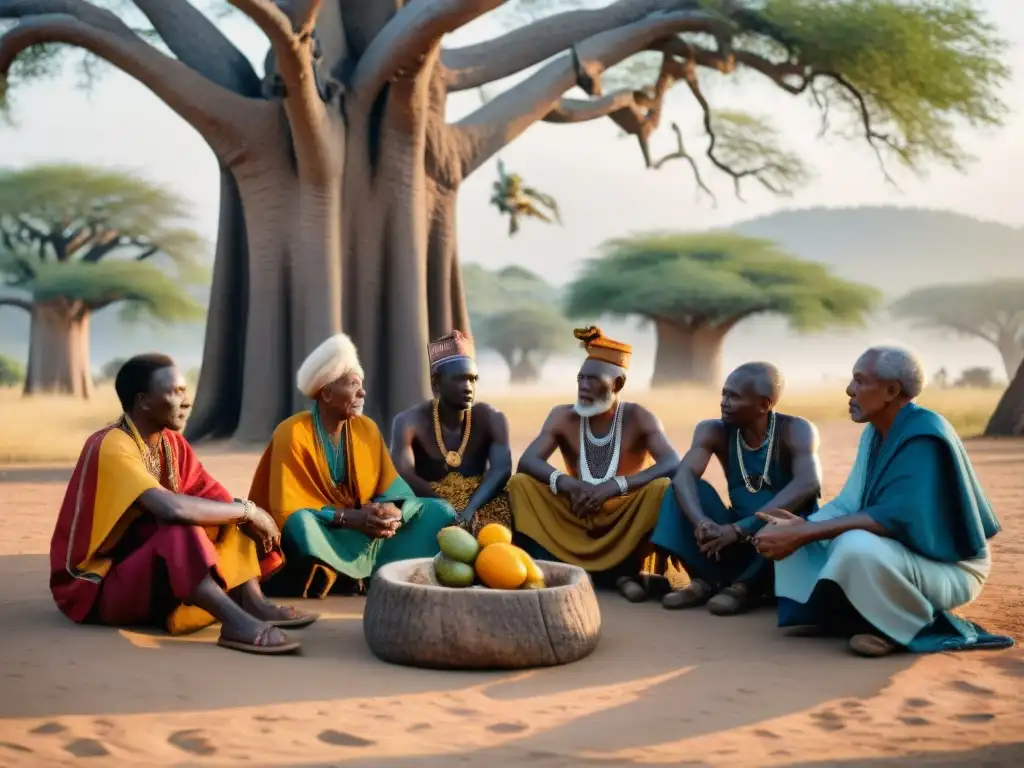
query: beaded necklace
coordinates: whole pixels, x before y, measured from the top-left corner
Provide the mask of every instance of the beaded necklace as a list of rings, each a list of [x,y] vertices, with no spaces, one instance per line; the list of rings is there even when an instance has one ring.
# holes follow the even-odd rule
[[[336,445],[325,428],[318,404],[313,403],[312,410],[315,434],[323,452],[330,472],[332,481],[336,484],[342,484],[346,478],[346,458],[343,442],[344,436],[340,436]]]
[[[775,411],[769,413],[769,422],[766,437],[761,446],[757,448],[747,446],[741,435],[741,429],[736,429],[736,446],[740,470],[744,484],[748,492],[753,494],[758,492],[766,485],[771,486],[768,476],[774,445],[776,420]],[[752,452],[759,450],[767,446],[763,471],[755,487],[746,469],[744,461],[744,449]]]
[[[621,401],[617,406],[609,433],[601,438],[595,438],[590,427],[590,418],[580,417],[579,441],[580,445],[580,479],[584,482],[595,486],[612,479],[618,468],[621,445],[623,421],[623,407]],[[607,455],[607,462],[602,470],[598,464],[602,463]],[[611,444],[610,456],[604,453]],[[592,455],[597,453],[604,454],[599,457]],[[593,444],[588,450],[588,442]],[[598,452],[598,448],[604,449]],[[595,472],[601,473],[595,476]]]

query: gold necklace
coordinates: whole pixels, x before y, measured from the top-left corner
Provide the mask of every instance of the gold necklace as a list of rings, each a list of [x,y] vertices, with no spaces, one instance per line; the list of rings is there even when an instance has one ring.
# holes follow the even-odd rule
[[[163,466],[167,466],[167,475],[170,488],[173,492],[177,492],[177,480],[173,465],[173,457],[167,437],[162,434],[156,447],[149,446],[143,439],[137,427],[127,414],[123,414],[121,421],[121,427],[132,438],[139,450],[148,472],[159,482],[162,478]],[[163,456],[163,465],[161,461],[161,452]]]
[[[433,422],[436,441],[439,449],[448,467],[457,468],[461,466],[464,454],[470,437],[471,431],[472,407],[466,410],[464,433],[459,448],[455,451],[449,450],[445,447],[439,413],[439,399],[435,398],[433,402]]]

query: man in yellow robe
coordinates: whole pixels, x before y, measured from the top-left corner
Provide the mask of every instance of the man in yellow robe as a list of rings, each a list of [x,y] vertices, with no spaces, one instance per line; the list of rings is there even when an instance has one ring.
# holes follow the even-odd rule
[[[487,524],[498,523],[511,528],[511,512],[505,486],[511,475],[512,464],[508,421],[504,414],[488,404],[474,401],[478,376],[473,339],[454,329],[450,334],[428,344],[428,357],[434,397],[397,415],[392,425],[391,454],[397,470],[415,492],[422,497],[444,499],[456,509],[459,524],[474,534]]]
[[[297,388],[312,401],[312,409],[295,414],[278,426],[258,465],[249,494],[251,500],[270,512],[280,528],[285,564],[266,585],[269,593],[321,598],[333,590],[352,589],[388,561],[434,556],[439,550],[436,533],[454,522],[455,514],[450,505],[438,499],[419,499],[395,470],[385,442],[375,422],[362,414],[364,400],[363,373],[354,344],[342,333],[328,339],[310,354],[297,373]]]
[[[280,630],[309,626],[317,617],[272,604],[264,598],[259,580],[281,565],[277,526],[267,512],[248,501],[237,500],[206,471],[181,433],[191,404],[185,380],[173,361],[162,354],[137,355],[124,363],[116,377],[115,388],[123,408],[121,419],[88,438],[70,481],[52,536],[50,588],[58,608],[73,621],[118,626],[156,624],[175,634],[188,633],[221,621],[220,646],[260,654],[289,653],[300,647]]]
[[[649,538],[657,520],[659,509],[680,457],[670,444],[657,417],[641,406],[620,400],[631,357],[631,346],[604,337],[599,328],[593,327],[574,331],[588,353],[579,371],[576,404],[557,406],[550,412],[539,435],[526,449],[508,486],[517,538],[523,547],[541,559],[555,559],[585,568],[599,582],[610,581],[631,601],[645,600],[650,582],[642,583],[638,578],[642,562],[650,552]],[[567,471],[558,470],[547,462],[557,448]]]

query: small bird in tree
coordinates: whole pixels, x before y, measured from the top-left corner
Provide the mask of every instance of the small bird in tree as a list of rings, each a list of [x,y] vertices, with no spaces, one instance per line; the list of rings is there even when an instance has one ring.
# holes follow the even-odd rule
[[[554,198],[524,184],[521,175],[507,173],[503,162],[498,159],[498,179],[492,186],[492,196],[490,202],[501,214],[510,216],[509,236],[515,235],[519,230],[521,217],[535,218],[548,223],[554,221],[561,224],[557,203]],[[540,209],[545,208],[550,211],[550,215]]]

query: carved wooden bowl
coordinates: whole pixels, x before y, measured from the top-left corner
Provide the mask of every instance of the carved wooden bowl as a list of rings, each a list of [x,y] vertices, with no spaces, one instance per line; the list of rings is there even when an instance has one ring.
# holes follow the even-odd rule
[[[534,590],[496,590],[474,587],[457,589],[440,586],[433,577],[432,558],[392,562],[376,572],[368,592],[363,619],[364,636],[372,652],[380,659],[395,664],[438,669],[512,669],[560,665],[577,661],[589,655],[598,644],[601,627],[600,611],[589,575],[577,566],[538,560],[548,587]]]

